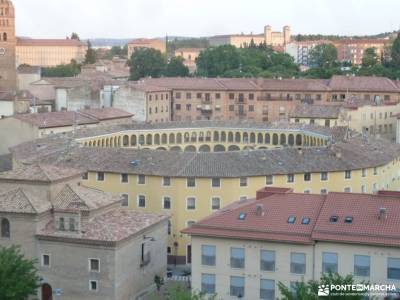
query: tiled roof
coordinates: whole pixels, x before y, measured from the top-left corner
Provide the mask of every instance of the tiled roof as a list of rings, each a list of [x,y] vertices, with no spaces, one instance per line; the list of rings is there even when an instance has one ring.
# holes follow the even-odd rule
[[[99,190],[78,185],[67,184],[60,192],[56,197],[53,202],[54,208],[61,210],[71,210],[88,211],[93,210],[110,205],[117,202],[121,202],[121,198],[116,196],[112,196],[109,194]]]
[[[37,66],[20,65],[17,69],[19,75],[20,74],[36,74],[41,72],[41,67]]]
[[[61,232],[55,230],[54,221],[49,222],[45,228],[38,235],[39,239],[61,239],[65,241],[72,240],[81,241],[85,243],[114,242],[122,241],[134,235],[139,233],[149,227],[165,220],[169,217],[161,214],[139,212],[122,208],[113,210],[97,216],[88,222],[83,223],[80,234]]]
[[[290,193],[272,193],[272,195],[260,199],[237,202],[227,207],[198,222],[191,227],[182,231],[187,234],[212,237],[286,242],[295,243],[312,243],[318,241],[329,241],[341,243],[351,243],[372,245],[400,246],[400,197],[380,195],[341,193],[331,193],[327,195],[317,195]],[[288,221],[290,216],[296,217],[292,225]],[[303,218],[310,218],[309,224],[303,224]],[[338,217],[337,222],[331,222],[332,215]],[[352,217],[351,222],[345,222],[345,217]],[[243,220],[238,219],[240,214],[245,214]],[[257,206],[262,213],[257,215]],[[384,214],[379,213],[384,210]]]
[[[333,105],[314,105],[304,104],[302,105],[297,105],[291,114],[291,117],[298,118],[311,118],[332,119],[337,119],[339,116],[341,110],[341,106]]]
[[[134,115],[121,109],[110,107],[105,108],[93,109],[88,109],[79,111],[80,114],[88,116],[97,119],[101,121],[115,119],[124,118],[128,118],[133,116]]]
[[[141,44],[145,45],[149,44],[165,42],[163,40],[159,39],[153,39],[141,38],[137,38],[139,39],[134,39],[127,43],[130,44]]]
[[[44,182],[53,182],[81,175],[83,172],[79,170],[74,168],[64,167],[60,167],[53,165],[41,163],[36,163],[29,165],[19,165],[14,169],[0,173],[0,181],[5,180],[27,181]]]
[[[37,214],[45,212],[51,209],[51,204],[49,200],[42,197],[44,196],[31,189],[27,189],[20,187],[0,192],[0,212],[19,213]]]
[[[69,134],[59,135],[25,143],[11,148],[15,159],[28,162],[43,161],[52,161],[58,164],[74,167],[81,167],[88,170],[121,173],[184,177],[190,176],[199,177],[231,177],[291,174],[308,172],[341,171],[381,166],[390,162],[400,155],[400,145],[381,139],[371,138],[367,139],[351,134],[344,141],[345,128],[319,128],[294,124],[288,124],[288,129],[303,132],[309,130],[315,134],[330,137],[335,141],[334,146],[305,148],[300,151],[293,147],[286,147],[278,149],[205,153],[165,151],[123,148],[79,147]],[[224,128],[222,123],[209,123],[208,127],[202,122],[190,125],[183,123],[158,124],[150,125],[132,124],[79,131],[75,132],[75,138],[79,138],[129,130],[173,128],[202,128]],[[266,130],[285,130],[283,126],[260,123],[259,127],[238,123],[225,128],[242,128]],[[134,160],[140,161],[139,166],[133,166],[129,163]]]
[[[393,81],[388,78],[382,77],[377,77],[355,76],[333,76],[329,82],[329,87],[334,91],[362,91],[374,91],[398,93],[400,92],[400,90]]]
[[[95,124],[99,122],[98,120],[92,117],[83,115],[78,112],[70,111],[64,111],[60,112],[35,113],[25,114],[19,114],[14,116],[14,118],[38,127],[39,128],[50,128],[71,126],[75,124],[77,125],[90,124]]]
[[[41,39],[21,38],[17,38],[17,47],[20,46],[87,46],[87,44],[78,40],[72,39]]]

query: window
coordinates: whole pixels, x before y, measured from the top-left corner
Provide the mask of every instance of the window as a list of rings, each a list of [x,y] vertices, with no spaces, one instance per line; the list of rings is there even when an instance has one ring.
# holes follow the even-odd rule
[[[229,93],[229,98],[230,100],[234,100],[234,93]]]
[[[265,250],[261,250],[260,253],[260,269],[263,271],[275,271],[275,251]]]
[[[96,280],[90,280],[89,283],[89,290],[92,291],[98,291],[98,281]]]
[[[169,197],[163,197],[163,209],[171,209],[171,198]]]
[[[143,184],[142,185],[146,183],[146,179],[145,175],[138,175],[137,183],[139,184]]]
[[[190,197],[188,198],[187,199],[187,210],[195,210],[196,208],[196,199],[194,197]]]
[[[229,105],[229,111],[234,111],[234,105]]]
[[[266,178],[266,185],[272,185],[273,183],[273,175],[267,175]]]
[[[211,199],[212,205],[212,210],[219,210],[220,208],[220,198],[218,197],[212,197],[212,201]]]
[[[261,279],[260,282],[260,299],[270,300],[274,300],[275,298],[275,281],[273,280],[265,279]]]
[[[187,99],[191,99],[191,93],[186,93],[186,97]]]
[[[167,232],[169,236],[171,233],[172,228],[172,224],[170,220],[168,220],[168,227]]]
[[[338,271],[338,257],[337,253],[331,253],[326,252],[322,253],[322,272],[326,273],[328,272],[337,273]]]
[[[221,97],[220,93],[216,93],[215,96],[216,99],[220,99]]]
[[[50,267],[50,255],[46,254],[43,254],[42,257],[42,266],[46,267]]]
[[[287,177],[287,182],[289,183],[293,183],[294,181],[294,174],[288,174]]]
[[[328,193],[327,189],[325,188],[324,188],[320,190],[320,193],[323,194],[323,195]]]
[[[186,104],[186,110],[189,111],[191,110],[191,104]]]
[[[196,185],[195,177],[188,177],[187,180],[187,187],[195,187]]]
[[[196,224],[196,221],[187,221],[187,227],[191,227]]]
[[[175,97],[177,98],[175,99],[180,99],[181,97],[181,93],[180,92],[176,92]]]
[[[244,277],[235,276],[231,276],[230,279],[230,295],[233,296],[240,298],[244,298],[245,294],[245,288],[244,290],[245,281]]]
[[[351,170],[346,170],[345,173],[345,179],[351,179]]]
[[[201,249],[202,253],[201,259],[202,263],[202,265],[213,266],[217,265],[216,264],[216,246],[208,245],[202,245]]]
[[[170,186],[171,184],[171,178],[169,177],[163,177],[163,186]]]
[[[395,279],[399,280],[400,278],[400,258],[388,258],[387,263],[387,278],[390,279]]]
[[[240,187],[246,187],[247,185],[247,177],[241,177],[240,180]]]
[[[125,206],[123,207],[129,206],[129,198],[128,194],[122,194],[121,197],[122,197],[121,206]]]
[[[100,261],[101,260],[97,259],[90,258],[89,261],[89,272],[100,272]]]
[[[344,220],[345,223],[351,224],[353,221],[353,217],[351,216],[346,216]]]
[[[201,277],[201,291],[202,293],[211,294],[215,294],[215,275],[213,274],[202,274]]]
[[[146,206],[146,197],[143,195],[138,195],[138,201],[137,206],[140,207],[145,208]]]
[[[373,175],[377,175],[378,174],[378,170],[376,166],[375,168],[374,166]]]
[[[8,219],[4,218],[1,221],[1,237],[4,238],[10,238],[10,223]]]
[[[181,104],[176,104],[175,106],[176,110],[180,110],[181,108]]]
[[[326,172],[321,172],[321,181],[327,181],[328,179],[328,173]]]
[[[361,193],[367,193],[367,190],[366,185],[361,185]]]
[[[289,216],[287,222],[287,223],[292,224],[294,224],[296,220],[296,217],[294,216]]]
[[[65,231],[65,221],[63,217],[60,217],[59,220],[59,230],[64,231]]]
[[[196,95],[197,99],[201,99],[202,97],[202,93],[197,93]]]
[[[305,173],[304,176],[304,181],[311,181],[311,173]]]
[[[336,223],[338,221],[339,217],[334,215],[335,216],[331,216],[329,220],[330,223]]]
[[[231,255],[230,262],[231,268],[239,268],[243,269],[245,266],[245,249],[243,248],[231,248]]]
[[[73,218],[69,218],[69,231],[74,232],[76,230],[75,223],[75,219]]]
[[[82,179],[84,180],[88,180],[88,172],[86,172],[82,175]]]
[[[303,217],[301,223],[301,224],[306,225],[310,224],[310,218],[306,217]]]
[[[104,181],[105,176],[104,172],[98,172],[97,175],[97,181]]]
[[[121,174],[121,182],[124,183],[128,183],[128,174]]]
[[[357,276],[369,277],[370,275],[370,256],[362,255],[355,255],[354,258],[354,275]]]
[[[251,93],[249,95],[249,100],[254,100],[254,95],[255,94]]]
[[[296,274],[305,274],[306,272],[306,255],[303,253],[291,253],[291,259],[290,272]]]
[[[220,178],[212,178],[212,187],[220,187]]]
[[[250,112],[254,112],[254,105],[249,105],[249,110]]]
[[[351,187],[345,187],[344,190],[345,193],[351,193]]]
[[[367,171],[364,167],[362,170],[362,177],[366,177],[367,175]]]

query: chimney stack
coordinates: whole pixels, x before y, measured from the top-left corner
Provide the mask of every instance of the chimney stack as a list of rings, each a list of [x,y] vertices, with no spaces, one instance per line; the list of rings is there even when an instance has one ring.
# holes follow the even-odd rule
[[[382,220],[387,218],[387,209],[383,207],[382,206],[379,210],[379,219]]]
[[[263,216],[264,214],[264,208],[263,204],[260,204],[260,203],[256,205],[256,216]]]

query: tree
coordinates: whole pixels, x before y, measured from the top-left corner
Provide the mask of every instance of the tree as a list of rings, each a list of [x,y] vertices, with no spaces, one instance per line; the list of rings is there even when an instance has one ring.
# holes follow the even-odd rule
[[[394,68],[400,68],[400,32],[397,37],[394,41],[391,50],[391,56],[392,62],[391,62]]]
[[[210,296],[200,292],[192,292],[188,289],[182,285],[176,284],[168,289],[166,299],[169,300],[212,300],[216,299],[216,295]]]
[[[161,288],[164,284],[164,280],[161,276],[157,275],[154,278],[154,282],[156,285],[157,291],[159,292]]]
[[[185,77],[189,75],[189,71],[188,67],[184,65],[184,59],[181,57],[173,57],[168,64],[165,71],[164,75],[168,77]]]
[[[150,76],[155,78],[160,77],[164,74],[166,66],[166,60],[160,51],[152,48],[137,48],[133,53],[128,63],[130,70],[130,80],[137,80],[144,77]]]
[[[92,45],[90,41],[88,41],[88,48],[86,54],[84,63],[87,64],[94,64],[96,61],[96,52],[92,47]]]
[[[342,276],[337,273],[330,272],[323,273],[319,282],[310,280],[308,283],[302,282],[297,282],[292,290],[286,286],[281,282],[278,283],[278,287],[283,297],[282,300],[315,300],[319,299],[318,294],[318,287],[322,285],[328,286],[335,285],[351,285],[355,284],[354,278],[352,275]],[[324,299],[331,300],[361,300],[365,298],[366,294],[360,292],[356,294],[355,291],[349,290],[344,291],[340,291],[340,295],[331,294],[331,295],[324,296]],[[360,284],[366,284],[368,283],[362,282]]]
[[[41,71],[41,76],[44,77],[71,77],[75,76],[79,74],[81,70],[81,66],[74,60],[71,60],[71,63],[67,65],[59,65],[55,67],[42,68]]]
[[[36,291],[39,286],[39,279],[35,265],[36,261],[27,259],[21,254],[20,247],[12,246],[8,248],[0,247],[0,299],[5,300],[18,300],[25,299],[36,294]]]
[[[334,66],[337,59],[338,52],[335,46],[331,44],[321,44],[314,47],[314,48],[310,50],[310,55],[311,65],[313,65],[319,67],[332,67]]]
[[[375,66],[378,62],[377,54],[376,52],[376,48],[367,48],[364,52],[364,54],[362,60],[362,66],[365,67],[370,67]]]
[[[72,39],[80,41],[80,38],[78,34],[74,32],[71,34],[70,40],[71,39]]]
[[[211,77],[215,77],[220,76],[227,71],[234,69],[238,69],[240,65],[240,55],[238,50],[235,46],[229,45],[224,45],[217,47],[213,48],[209,48],[201,52],[196,61],[197,67],[197,73],[202,76]]]

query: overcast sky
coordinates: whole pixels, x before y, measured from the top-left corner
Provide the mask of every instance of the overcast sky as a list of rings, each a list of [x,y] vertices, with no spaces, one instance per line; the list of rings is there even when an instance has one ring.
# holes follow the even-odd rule
[[[167,33],[176,36],[208,36],[217,34],[262,32],[264,25],[269,24],[273,26],[273,30],[279,30],[286,24],[291,25],[293,33],[310,33],[358,35],[379,33],[399,29],[400,25],[400,0],[238,0],[13,0],[16,9],[17,23],[17,35],[38,38],[62,38],[75,31],[83,38],[105,37],[110,38],[155,37],[163,36]]]

